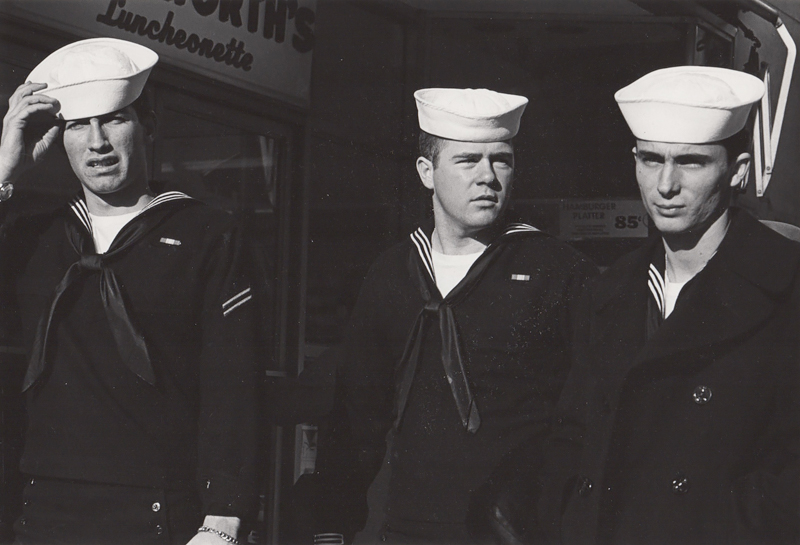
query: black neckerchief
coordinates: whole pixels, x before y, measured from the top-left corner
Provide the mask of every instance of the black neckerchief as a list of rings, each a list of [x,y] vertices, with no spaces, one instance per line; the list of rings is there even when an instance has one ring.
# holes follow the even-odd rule
[[[477,432],[481,421],[469,383],[460,346],[459,335],[452,308],[469,295],[491,263],[503,252],[505,241],[520,234],[539,232],[535,228],[525,224],[515,223],[509,225],[484,251],[471,267],[464,278],[443,299],[436,285],[431,250],[430,236],[421,227],[410,235],[413,245],[410,251],[408,265],[411,277],[418,287],[424,303],[412,327],[396,372],[395,413],[395,429],[399,429],[419,361],[420,350],[428,320],[437,315],[442,341],[442,362],[463,426],[471,433]]]
[[[180,192],[167,192],[156,197],[134,218],[122,228],[105,254],[96,254],[88,210],[81,195],[71,201],[65,224],[67,239],[79,257],[69,268],[55,289],[38,324],[28,367],[23,385],[23,391],[28,390],[43,374],[47,366],[47,350],[57,307],[62,296],[76,280],[94,271],[100,271],[100,294],[109,324],[122,360],[131,371],[151,385],[155,383],[155,375],[145,341],[134,325],[126,308],[123,295],[113,270],[106,265],[122,254],[177,211],[196,201]]]

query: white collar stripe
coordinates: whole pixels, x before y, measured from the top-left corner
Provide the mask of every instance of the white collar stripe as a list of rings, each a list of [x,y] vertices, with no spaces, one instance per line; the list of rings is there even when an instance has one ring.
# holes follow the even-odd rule
[[[88,209],[84,201],[79,198],[76,198],[71,201],[70,206],[76,216],[86,228],[88,232],[92,233],[92,226],[90,218],[88,213]]]
[[[520,223],[512,223],[507,226],[503,234],[511,234],[519,232],[537,232],[540,230],[528,224]]]
[[[431,278],[435,281],[435,276],[431,252],[431,243],[423,230],[420,228],[410,234],[410,238],[417,248],[417,250]],[[522,223],[512,223],[507,226],[501,236],[524,232],[539,232],[539,230],[530,225]]]
[[[662,300],[659,296],[657,289],[654,284],[652,280],[648,280],[648,285],[653,296],[658,306],[660,311],[663,312],[663,305]]]
[[[652,263],[648,272],[649,276],[648,285],[653,296],[663,316],[665,305],[664,282],[661,274],[655,266]]]
[[[184,199],[191,199],[191,197],[181,192],[175,191],[171,191],[159,195],[153,199],[150,203],[142,209],[142,212],[148,209],[168,201]]]
[[[415,245],[420,256],[431,278],[435,280],[435,276],[433,268],[430,242],[422,230],[419,229],[410,235],[412,241]]]
[[[663,296],[665,285],[664,280],[660,272],[655,266],[651,264],[650,266],[649,275],[662,295]]]
[[[432,245],[429,239],[421,229],[418,229],[416,232],[412,233],[412,237],[415,237],[422,245],[421,249],[424,253],[425,257],[428,261],[431,261],[432,257],[431,253]]]
[[[79,197],[75,197],[70,203],[71,208],[77,217],[90,233],[92,232],[92,226],[87,205],[83,199]],[[170,201],[184,199],[190,199],[193,198],[181,192],[175,191],[170,191],[157,196],[140,211],[139,214],[155,206]]]

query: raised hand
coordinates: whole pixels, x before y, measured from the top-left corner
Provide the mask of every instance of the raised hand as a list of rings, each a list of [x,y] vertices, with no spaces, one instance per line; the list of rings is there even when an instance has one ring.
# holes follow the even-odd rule
[[[9,109],[3,120],[3,127],[0,139],[0,183],[14,182],[26,170],[41,160],[57,139],[60,129],[60,123],[56,115],[61,107],[57,100],[41,94],[32,94],[36,91],[46,88],[46,84],[28,82],[19,86],[9,99]]]

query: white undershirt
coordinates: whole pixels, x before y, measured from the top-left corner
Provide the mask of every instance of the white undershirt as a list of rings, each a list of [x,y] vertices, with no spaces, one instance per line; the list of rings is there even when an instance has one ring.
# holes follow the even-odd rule
[[[437,286],[443,297],[446,297],[449,292],[464,278],[475,261],[482,255],[483,251],[475,253],[459,255],[449,254],[442,254],[432,249],[432,258]]]
[[[664,318],[668,317],[674,309],[678,297],[681,290],[688,281],[688,280],[681,282],[671,282],[669,279],[668,274],[665,270],[665,282],[664,297],[665,301]]]
[[[127,223],[139,214],[139,210],[134,212],[119,215],[107,216],[98,216],[90,213],[89,216],[91,220],[93,237],[97,253],[102,254],[106,252],[117,235]]]

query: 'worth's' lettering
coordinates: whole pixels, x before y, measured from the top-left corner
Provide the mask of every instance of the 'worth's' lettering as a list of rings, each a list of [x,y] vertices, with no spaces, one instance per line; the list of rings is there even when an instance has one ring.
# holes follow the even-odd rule
[[[182,29],[176,29],[171,25],[175,14],[171,11],[168,12],[163,23],[123,9],[127,0],[110,0],[106,13],[97,15],[96,20],[100,23],[112,27],[121,29],[179,49],[185,49],[189,52],[248,72],[252,67],[253,55],[245,51],[245,44],[234,38],[227,44],[219,43],[207,38],[203,38],[194,33],[188,33]]]
[[[295,31],[291,38],[292,47],[300,53],[306,53],[313,49],[315,42],[313,26],[315,14],[311,8],[299,6],[298,0],[248,0],[245,8],[245,0],[191,0],[190,4],[196,13],[204,17],[210,17],[216,13],[220,22],[230,24],[238,29],[246,23],[246,30],[252,34],[257,33],[260,27],[262,36],[277,43],[283,43],[286,38],[288,20],[294,20]],[[187,5],[186,0],[165,0],[179,6]]]

